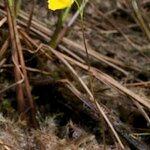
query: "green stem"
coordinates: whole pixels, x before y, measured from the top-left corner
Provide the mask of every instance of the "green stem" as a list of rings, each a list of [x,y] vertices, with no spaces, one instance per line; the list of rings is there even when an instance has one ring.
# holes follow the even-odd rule
[[[63,23],[62,19],[63,13],[62,11],[58,19],[56,26],[56,28],[51,38],[50,45],[51,47],[55,49],[56,47],[56,42],[59,34],[62,28]]]
[[[55,49],[57,47],[57,43],[59,36],[59,35],[61,32],[62,28],[67,16],[69,15],[70,9],[71,8],[66,8],[68,9],[64,9],[66,10],[61,12],[56,25],[56,28],[52,37],[51,36],[50,46]]]

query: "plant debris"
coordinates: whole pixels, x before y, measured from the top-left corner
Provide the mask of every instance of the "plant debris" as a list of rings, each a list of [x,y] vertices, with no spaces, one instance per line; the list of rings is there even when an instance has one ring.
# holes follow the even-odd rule
[[[51,150],[55,149],[66,150],[68,149],[73,150],[92,150],[106,149],[110,150],[125,149],[149,150],[150,144],[150,60],[149,45],[150,35],[149,22],[150,0],[115,1],[110,0],[100,1],[87,1],[80,4],[78,9],[74,3],[66,20],[60,24],[61,11],[55,12],[47,10],[47,2],[31,0],[22,1],[21,10],[17,12],[16,4],[11,8],[7,0],[4,2],[0,2],[0,9],[0,78],[0,149],[9,150],[18,149],[16,150],[28,149]],[[80,19],[80,12],[84,7],[84,17]]]

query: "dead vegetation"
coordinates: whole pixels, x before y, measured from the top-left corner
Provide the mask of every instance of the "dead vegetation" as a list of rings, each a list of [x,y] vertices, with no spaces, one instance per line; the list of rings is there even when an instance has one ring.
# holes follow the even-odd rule
[[[55,34],[55,23],[60,12],[48,12],[44,2],[28,1],[22,2],[22,9],[18,14],[17,19],[14,14],[16,9],[8,7],[7,0],[0,4],[0,42],[1,46],[0,51],[0,108],[3,115],[0,116],[0,124],[1,128],[0,139],[0,145],[1,149],[39,149],[44,150],[55,149],[59,149],[63,150],[68,149],[84,149],[88,150],[107,149],[128,149],[149,150],[150,142],[150,120],[149,116],[150,106],[150,56],[150,43],[149,15],[150,7],[150,0],[137,1],[135,0],[114,1],[109,0],[101,1],[90,1],[86,4],[83,22],[80,18],[78,12],[74,6],[68,19],[59,32],[58,36],[54,38]],[[15,114],[18,107],[19,115]],[[55,39],[51,46],[51,39]]]

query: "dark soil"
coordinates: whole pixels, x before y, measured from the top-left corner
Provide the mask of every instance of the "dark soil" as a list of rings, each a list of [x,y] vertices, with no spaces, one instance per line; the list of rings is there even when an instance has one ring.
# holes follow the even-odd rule
[[[81,149],[85,150],[114,149],[120,149],[120,146],[117,142],[111,130],[103,118],[99,113],[95,105],[90,101],[83,88],[74,79],[64,64],[59,60],[54,57],[50,60],[38,53],[34,55],[27,50],[26,46],[23,42],[22,44],[26,66],[44,71],[50,73],[46,75],[40,72],[28,71],[29,78],[32,89],[32,96],[36,105],[37,115],[36,117],[39,123],[39,129],[28,129],[26,121],[21,121],[17,112],[16,92],[16,88],[14,87],[0,94],[0,149],[28,149],[51,150],[55,149],[59,150],[72,150]],[[99,0],[90,2],[85,9],[84,18],[84,24],[87,47],[110,59],[106,63],[97,59],[91,55],[88,61],[85,51],[84,53],[69,43],[63,41],[59,43],[81,59],[89,63],[93,67],[105,73],[115,79],[122,85],[142,98],[150,100],[150,48],[149,41],[143,30],[135,21],[130,9],[122,1],[108,0],[103,1]],[[132,98],[110,85],[93,77],[91,80],[90,73],[74,65],[72,65],[83,81],[90,87],[92,82],[92,92],[96,100],[106,109],[107,115],[121,139],[126,149],[149,150],[150,144],[150,125],[136,106]],[[34,13],[34,20],[38,20],[40,25],[41,24],[54,32],[56,24],[60,11],[54,12],[47,10],[47,2],[37,0]],[[11,48],[9,47],[5,55],[6,61],[2,68],[0,64],[0,91],[14,82],[14,77],[11,56]],[[83,47],[83,36],[80,17],[66,33],[65,37]],[[140,8],[149,25],[150,1],[141,1]],[[7,25],[4,28],[0,27],[0,46],[6,40],[9,32]],[[29,14],[31,7],[31,0],[23,0],[22,10]],[[35,33],[30,32],[30,36],[37,42],[41,41],[46,44],[48,44],[47,40]],[[76,87],[80,92],[74,93],[68,87],[68,81]],[[64,51],[58,46],[56,50],[62,52],[72,58],[72,56]],[[114,64],[124,70],[123,72],[108,64]],[[148,116],[150,116],[149,108],[143,107]],[[73,8],[71,14],[74,14],[76,8]],[[0,13],[0,19],[4,15]]]

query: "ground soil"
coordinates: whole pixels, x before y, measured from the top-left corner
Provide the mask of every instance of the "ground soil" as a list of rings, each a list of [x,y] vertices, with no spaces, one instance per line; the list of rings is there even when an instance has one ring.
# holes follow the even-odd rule
[[[51,70],[51,76],[34,73],[29,73],[30,82],[32,87],[32,94],[35,100],[37,111],[37,119],[40,125],[39,129],[32,129],[28,128],[26,122],[20,120],[17,113],[17,105],[16,101],[15,88],[11,89],[0,95],[0,123],[0,149],[20,149],[59,150],[79,150],[120,149],[120,145],[116,141],[113,134],[102,117],[100,119],[94,118],[91,109],[81,102],[63,85],[57,81],[66,79],[73,83],[80,91],[84,93],[81,87],[72,77],[62,63],[58,60],[48,61],[44,64],[39,64],[42,62],[38,57],[25,51],[24,54],[27,65],[34,68],[43,69],[44,71]],[[87,60],[86,53],[82,54],[69,43],[60,43],[68,49],[76,54],[82,59],[87,61],[92,66],[109,75],[125,87],[143,98],[150,99],[150,50],[149,41],[143,30],[135,20],[130,9],[123,4],[125,3],[110,0],[100,1],[96,0],[87,5],[84,15],[84,29],[87,47],[115,61],[117,66],[121,67],[125,71],[120,71],[107,63],[101,61],[91,56]],[[123,93],[108,85],[101,82],[92,77],[92,89],[96,100],[112,113],[115,117],[110,117],[112,122],[117,118],[119,123],[125,125],[125,133],[119,134],[126,148],[125,149],[142,149],[142,143],[145,147],[143,149],[149,149],[150,143],[150,132],[149,125],[139,110],[133,102],[130,96]],[[34,13],[34,19],[40,21],[42,25],[53,31],[55,30],[55,24],[58,18],[59,12],[54,12],[47,10],[47,1],[37,1]],[[83,47],[83,36],[80,16],[68,31],[65,36],[72,41]],[[6,68],[0,68],[2,74],[0,77],[0,84],[3,88],[13,82],[14,78],[12,75],[13,71]],[[80,68],[73,65],[74,68],[86,84],[90,86],[91,77],[88,73]],[[147,23],[150,23],[149,15],[150,9],[150,0],[140,5],[142,11]],[[22,8],[26,13],[30,13],[31,5],[30,0],[24,0]],[[41,41],[44,40],[38,36],[31,34],[34,40]],[[124,138],[127,131],[132,135],[133,139]],[[149,109],[144,108],[148,115],[150,115]],[[7,59],[6,65],[13,63]],[[3,44],[3,39],[0,38],[0,43]],[[73,7],[72,14],[76,11]],[[7,58],[11,59],[10,53]],[[45,39],[44,43],[48,43]],[[58,50],[62,51],[58,46]],[[139,145],[136,144],[137,140]]]

